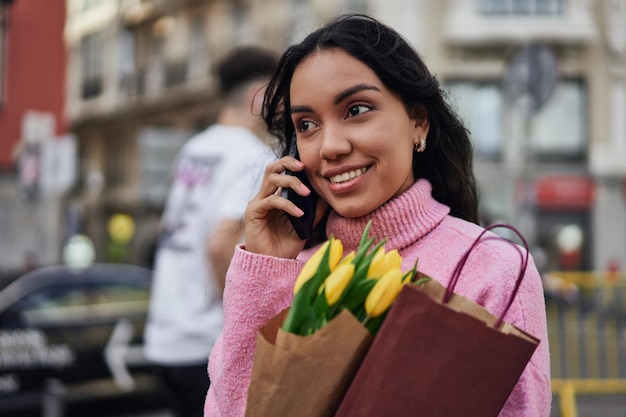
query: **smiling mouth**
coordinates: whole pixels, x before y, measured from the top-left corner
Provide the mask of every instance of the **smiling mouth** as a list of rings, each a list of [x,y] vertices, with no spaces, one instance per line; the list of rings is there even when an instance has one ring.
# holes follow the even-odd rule
[[[329,178],[331,183],[337,184],[345,182],[355,178],[363,174],[367,171],[367,167],[365,167],[358,169],[349,171],[338,175],[333,176]]]

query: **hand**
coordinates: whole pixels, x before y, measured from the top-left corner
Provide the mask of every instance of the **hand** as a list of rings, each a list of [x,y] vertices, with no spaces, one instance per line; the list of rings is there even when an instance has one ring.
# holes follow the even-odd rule
[[[294,172],[302,171],[305,167],[300,161],[292,157],[286,156],[272,163],[266,168],[260,191],[249,203],[245,215],[245,247],[247,251],[267,255],[285,258],[295,258],[304,247],[305,241],[299,238],[288,219],[286,213],[298,217],[303,213],[295,204],[280,195],[282,188],[289,187],[302,196],[307,196],[311,192],[296,176],[284,175],[284,171],[288,169]],[[325,202],[320,199],[317,206],[315,224],[321,220],[327,206]]]

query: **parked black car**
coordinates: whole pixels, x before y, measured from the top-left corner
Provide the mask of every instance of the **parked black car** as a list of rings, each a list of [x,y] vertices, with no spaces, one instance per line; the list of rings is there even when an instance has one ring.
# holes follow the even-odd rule
[[[141,266],[122,264],[95,264],[85,269],[76,271],[62,265],[46,266],[23,275],[0,291],[0,414],[23,407],[41,406],[43,396],[55,395],[54,390],[60,391],[63,402],[112,394],[156,390],[158,386],[152,377],[142,349],[143,333],[150,295],[151,271]]]

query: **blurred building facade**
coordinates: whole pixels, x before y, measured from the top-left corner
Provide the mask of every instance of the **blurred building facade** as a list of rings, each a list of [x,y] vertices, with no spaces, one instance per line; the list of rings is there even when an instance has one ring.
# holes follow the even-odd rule
[[[74,160],[75,141],[68,135],[68,125],[65,113],[65,87],[66,57],[63,36],[65,20],[65,0],[1,0],[0,5],[0,274],[5,270],[19,270],[58,260],[58,244],[62,233],[58,220],[61,213],[61,191],[69,188],[71,173],[68,169]]]
[[[105,258],[112,241],[106,225],[118,213],[129,215],[135,222],[135,235],[126,249],[129,261],[149,264],[161,212],[170,183],[170,171],[174,156],[184,141],[213,121],[220,105],[212,70],[215,63],[235,45],[257,44],[281,51],[314,25],[318,18],[347,11],[357,3],[353,0],[295,1],[273,0],[254,1],[200,0],[68,0],[66,38],[69,53],[67,110],[72,129],[80,141],[78,182],[75,193],[69,198],[80,207],[87,233],[94,241],[99,257]]]
[[[169,170],[176,151],[187,138],[213,121],[219,104],[211,71],[212,65],[235,44],[256,43],[282,50],[330,16],[347,11],[367,12],[398,29],[417,48],[431,69],[436,73],[471,130],[476,152],[475,167],[482,193],[481,208],[485,222],[502,221],[518,226],[535,247],[542,246],[552,269],[603,269],[610,265],[626,268],[626,163],[626,32],[626,0],[450,0],[434,2],[429,0],[68,0],[65,39],[68,53],[66,115],[78,143],[76,182],[65,203],[67,212],[77,207],[86,233],[95,241],[98,258],[106,258],[111,238],[107,222],[117,214],[129,215],[134,220],[133,235],[126,249],[129,262],[147,263],[169,182]]]
[[[438,4],[416,44],[447,87],[471,131],[475,149],[476,172],[482,192],[481,202],[484,221],[502,220],[520,228],[536,251],[541,251],[540,267],[554,269],[589,269],[626,268],[626,165],[623,161],[626,156],[626,25],[626,0],[589,1],[563,0],[543,1],[469,0],[449,0]]]

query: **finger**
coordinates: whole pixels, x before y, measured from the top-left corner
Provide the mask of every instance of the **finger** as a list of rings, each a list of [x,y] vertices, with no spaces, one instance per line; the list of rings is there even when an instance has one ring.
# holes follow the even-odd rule
[[[274,177],[270,180],[275,184],[281,189],[290,188],[298,194],[302,196],[307,196],[311,194],[312,190],[306,185],[302,181],[302,180],[295,175],[289,175],[284,173],[282,174],[273,174]]]
[[[308,195],[310,192],[307,187],[301,188],[301,182],[296,178],[294,181],[293,176],[284,175],[287,169],[294,172],[302,171],[304,167],[301,162],[294,158],[290,157],[284,157],[268,165],[265,170],[263,180],[259,192],[260,198],[273,194],[277,194],[278,189],[288,187],[296,190],[300,189],[302,191],[295,191],[302,195]]]
[[[295,158],[290,156],[285,156],[273,162],[266,167],[265,174],[266,177],[274,173],[281,173],[286,170],[290,170],[296,172],[302,171],[305,168],[302,162]]]
[[[299,218],[304,212],[293,203],[287,199],[279,195],[272,194],[261,199],[255,200],[249,203],[247,216],[249,220],[256,220],[261,219],[266,220],[273,215],[280,213],[286,213]]]

